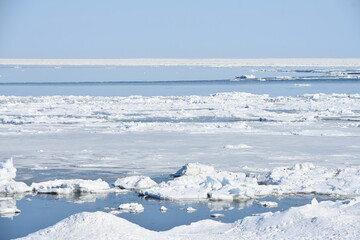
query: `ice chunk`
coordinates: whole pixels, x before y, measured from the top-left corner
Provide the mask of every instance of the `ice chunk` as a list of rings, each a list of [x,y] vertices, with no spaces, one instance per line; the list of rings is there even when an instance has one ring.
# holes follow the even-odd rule
[[[198,163],[188,163],[185,165],[174,174],[172,175],[176,177],[185,176],[195,176],[201,174],[213,174],[215,171],[214,167]]]
[[[123,178],[118,178],[114,183],[113,185],[117,187],[119,187],[123,189],[143,189],[151,187],[157,184],[156,183],[156,182],[151,179],[150,177],[142,176],[131,176]]]
[[[11,158],[3,162],[0,162],[0,182],[3,181],[9,181],[13,180],[16,176],[16,169],[13,165],[13,159]]]
[[[192,207],[187,207],[186,210],[189,214],[190,213],[197,211],[198,210]]]
[[[161,206],[160,211],[163,212],[167,212],[168,210],[165,206]]]
[[[37,183],[32,183],[31,188],[38,193],[61,194],[84,193],[95,193],[102,192],[110,190],[109,184],[100,179],[94,180],[71,179],[67,180],[55,180]]]
[[[144,208],[142,204],[136,203],[127,203],[119,205],[119,208],[120,210],[132,213],[139,213],[144,211]]]
[[[21,182],[17,182],[13,180],[9,181],[0,181],[0,193],[14,194],[17,193],[29,192],[32,191],[32,188],[26,185],[25,183]]]

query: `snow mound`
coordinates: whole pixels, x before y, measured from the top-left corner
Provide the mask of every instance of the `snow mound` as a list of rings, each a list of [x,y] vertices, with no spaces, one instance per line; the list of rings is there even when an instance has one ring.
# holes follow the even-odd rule
[[[281,167],[273,169],[266,177],[264,183],[268,185],[275,185],[279,186],[278,192],[279,194],[294,193],[311,193],[335,195],[360,195],[360,168],[329,169],[324,167],[318,167],[311,163],[304,163],[302,164],[296,164],[292,167]]]
[[[145,235],[147,239],[180,239],[266,239],[360,239],[360,198],[348,201],[340,201],[334,202],[328,201],[319,203],[315,200],[310,204],[304,206],[291,208],[285,212],[266,213],[255,216],[250,216],[233,223],[222,223],[211,220],[205,220],[194,223],[177,227],[167,231],[157,232],[148,230],[126,220],[103,212],[97,212],[91,213],[85,212],[73,215],[52,226],[31,234],[21,239],[33,240],[42,239],[55,239],[59,240],[76,239],[144,239]]]
[[[139,213],[144,211],[144,208],[142,204],[136,203],[127,203],[119,205],[119,208],[120,210],[132,213]]]
[[[94,180],[71,179],[67,180],[55,180],[37,183],[32,183],[31,188],[35,191],[39,193],[60,194],[85,193],[95,193],[102,192],[110,190],[109,184],[100,179]]]
[[[157,184],[156,183],[156,182],[151,179],[150,177],[142,176],[130,176],[128,177],[122,178],[118,178],[114,183],[113,185],[122,189],[130,189],[132,190],[149,188]]]

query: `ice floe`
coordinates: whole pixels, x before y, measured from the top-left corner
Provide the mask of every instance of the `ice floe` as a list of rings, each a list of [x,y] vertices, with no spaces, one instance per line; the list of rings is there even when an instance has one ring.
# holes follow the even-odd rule
[[[136,203],[126,203],[119,205],[119,208],[121,211],[133,213],[139,213],[144,211],[144,208],[142,204]]]
[[[215,170],[213,167],[197,163],[189,163],[184,166],[174,174],[175,178],[166,182],[163,182],[145,190],[141,190],[140,194],[149,196],[154,198],[171,200],[178,199],[208,199],[213,201],[222,200],[242,200],[271,195],[298,194],[320,194],[350,196],[356,196],[360,195],[360,168],[345,168],[331,169],[323,167],[317,167],[312,163],[308,163],[296,164],[291,167],[278,167],[269,172],[265,175],[253,175],[240,172],[236,173],[232,172]]]
[[[34,183],[31,184],[31,188],[38,193],[57,194],[62,194],[83,193],[96,193],[109,191],[110,187],[108,183],[100,179],[94,180],[73,179],[63,180],[59,180],[54,180],[44,182]]]
[[[190,213],[197,211],[198,210],[192,207],[187,207],[186,210],[189,214]]]
[[[150,177],[142,176],[128,176],[130,177],[119,178],[115,181],[113,185],[122,189],[130,189],[132,190],[149,188],[157,184],[156,183],[156,182],[151,179]]]
[[[164,206],[161,206],[160,209],[161,212],[167,212],[168,210],[169,209]]]
[[[269,212],[253,216],[246,217],[233,223],[223,223],[212,220],[204,220],[188,225],[179,226],[167,231],[158,232],[148,230],[126,220],[103,212],[97,212],[91,213],[85,212],[76,214],[69,217],[52,226],[33,233],[21,239],[56,239],[60,240],[65,239],[145,239],[180,239],[273,239],[360,239],[360,198],[352,200],[340,201],[335,202],[327,201],[319,203],[314,199],[311,204],[299,207],[294,207],[282,212],[277,212],[273,213]]]

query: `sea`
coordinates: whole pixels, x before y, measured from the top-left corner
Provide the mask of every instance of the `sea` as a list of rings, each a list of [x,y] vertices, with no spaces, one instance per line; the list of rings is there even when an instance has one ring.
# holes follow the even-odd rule
[[[348,95],[360,93],[360,67],[212,67],[190,66],[26,66],[0,65],[0,95],[5,97],[18,96],[38,97],[49,96],[99,96],[103,97],[156,96],[207,96],[218,93],[231,92],[243,92],[277,97],[281,96],[294,97],[310,94],[344,94]],[[198,135],[165,133],[136,133],[119,140],[119,134],[111,140],[95,132],[69,138],[69,134],[64,135],[54,132],[35,135],[24,133],[0,136],[3,143],[0,147],[0,161],[12,157],[18,170],[16,180],[27,183],[57,179],[81,178],[94,179],[99,177],[111,184],[119,177],[140,174],[148,175],[158,182],[168,179],[173,170],[182,167],[172,163],[170,157],[178,154],[184,158],[177,162],[195,162],[200,159],[205,159],[208,153],[212,159],[218,158],[219,165],[230,168],[232,163],[221,157],[215,150],[206,152],[207,141]],[[224,222],[233,222],[248,216],[269,211],[281,211],[294,206],[299,206],[309,203],[314,197],[320,201],[337,199],[329,196],[308,195],[304,196],[272,196],[254,200],[234,202],[184,201],[163,201],[141,197],[135,192],[118,194],[112,193],[94,197],[78,195],[67,196],[31,194],[17,198],[16,204],[21,213],[9,216],[0,216],[0,239],[12,239],[21,237],[49,226],[73,214],[84,211],[103,211],[107,208],[115,208],[122,203],[135,202],[143,204],[145,211],[138,214],[125,213],[118,216],[155,231],[164,231],[174,227],[205,219],[211,219]],[[99,167],[78,169],[79,163],[86,165],[89,156],[93,158],[91,164],[106,158],[121,159],[121,155],[128,156],[128,160],[147,159],[155,154],[153,145],[161,149],[154,158],[168,158],[169,165],[163,168],[149,169],[142,169],[142,165],[133,164],[131,168],[103,169]],[[46,161],[46,157],[53,166],[66,162],[70,168],[48,168],[34,164]],[[257,201],[273,201],[279,203],[277,208],[267,209],[260,206]],[[271,149],[271,138],[265,143],[255,136],[249,140],[254,144],[265,144],[265,149]],[[327,138],[320,143],[322,147],[333,144],[337,146],[337,140]],[[213,134],[208,139],[220,144],[224,135]],[[283,156],[295,153],[284,149],[287,140],[280,140]],[[232,142],[239,138],[245,140],[244,136],[228,133]],[[212,213],[225,214],[222,218],[211,218]],[[197,211],[190,213],[186,212],[186,207],[195,207]],[[166,213],[159,211],[162,205],[170,209]],[[4,119],[1,124],[3,129],[9,128]],[[127,142],[133,140],[134,144],[126,150]],[[158,146],[159,139],[164,140],[164,146]],[[251,152],[248,157],[258,154],[269,154]],[[184,154],[187,147],[192,154]],[[85,156],[81,151],[93,152]],[[175,150],[177,143],[182,150]],[[315,149],[316,154],[322,152]],[[327,157],[322,155],[321,161]],[[74,147],[74,142],[80,147]]]

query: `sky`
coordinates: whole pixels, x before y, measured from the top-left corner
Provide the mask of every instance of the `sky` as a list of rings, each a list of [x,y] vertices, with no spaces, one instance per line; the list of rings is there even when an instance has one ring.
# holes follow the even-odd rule
[[[360,0],[191,0],[63,0],[59,1],[39,0],[0,0],[0,58],[319,58],[360,58]]]

